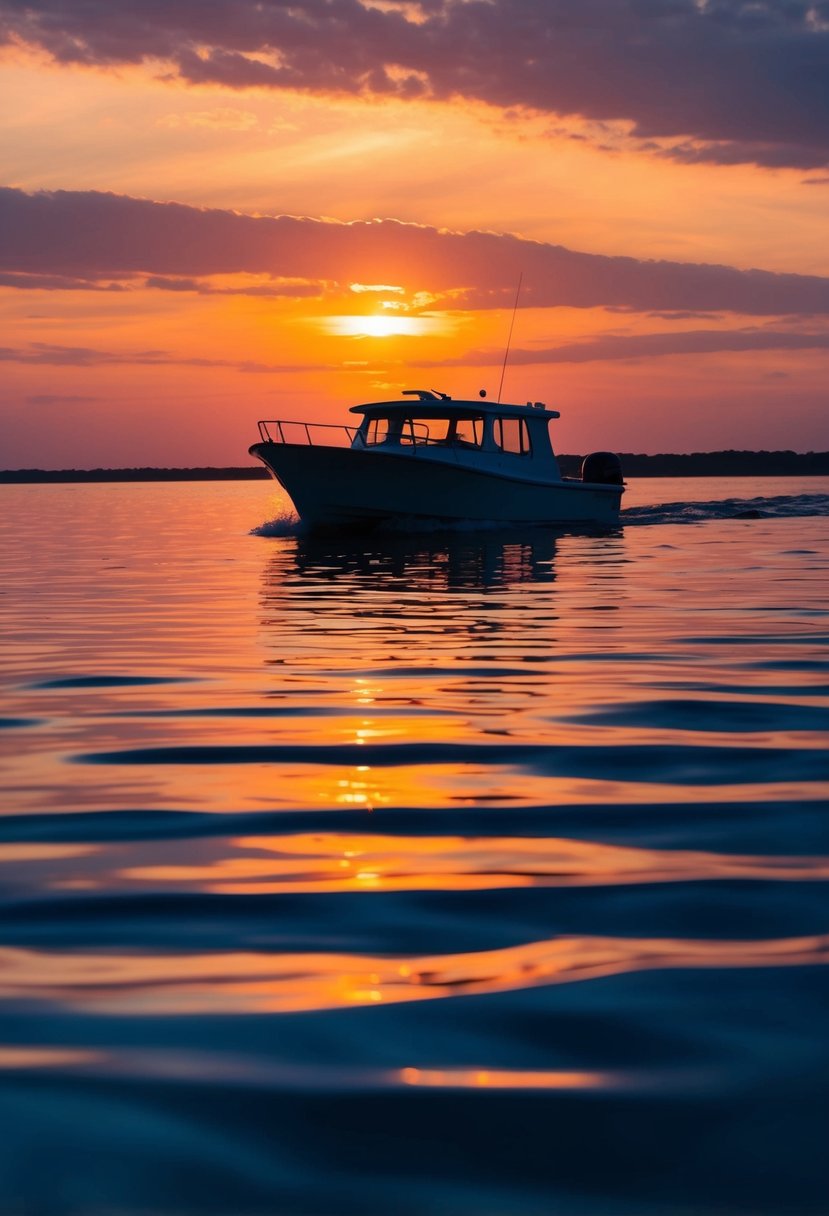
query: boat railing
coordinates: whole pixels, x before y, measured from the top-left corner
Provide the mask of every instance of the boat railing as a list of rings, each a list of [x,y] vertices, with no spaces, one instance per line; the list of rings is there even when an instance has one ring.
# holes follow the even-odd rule
[[[400,436],[400,443],[407,446],[425,445],[436,442],[430,439],[430,433],[428,424],[407,420],[404,424]]]
[[[257,424],[262,441],[278,444],[298,444],[312,446],[349,447],[353,444],[358,428],[335,424],[308,423],[303,421],[285,420],[260,420]]]
[[[387,435],[377,438],[363,432],[357,427],[334,424],[310,423],[299,420],[281,420],[260,420],[257,424],[262,441],[279,445],[290,444],[306,446],[378,448],[387,445],[397,449],[402,448],[414,456],[424,449],[431,448],[446,449],[456,456],[460,450],[480,450],[481,445],[456,434],[452,438],[432,436],[427,423],[408,421],[399,434],[390,439]]]

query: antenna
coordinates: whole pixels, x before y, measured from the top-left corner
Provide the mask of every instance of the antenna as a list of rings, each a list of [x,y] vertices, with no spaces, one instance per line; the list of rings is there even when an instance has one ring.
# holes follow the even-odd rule
[[[509,352],[514,324],[523,277],[523,271],[520,271],[515,300],[505,353],[504,358],[499,386],[497,402],[500,404],[504,378]]]

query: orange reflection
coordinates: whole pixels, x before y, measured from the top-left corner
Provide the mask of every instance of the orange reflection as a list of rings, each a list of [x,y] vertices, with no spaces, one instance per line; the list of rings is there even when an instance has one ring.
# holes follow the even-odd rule
[[[17,998],[49,999],[72,1009],[138,1014],[286,1012],[442,998],[528,988],[646,970],[824,965],[829,961],[829,935],[760,941],[712,941],[594,937],[564,937],[493,951],[396,959],[342,954],[300,954],[232,953],[209,955],[137,955],[79,954],[11,949],[0,952],[0,995]]]
[[[624,1082],[619,1074],[584,1071],[547,1070],[461,1069],[425,1069],[409,1067],[400,1070],[400,1079],[405,1085],[444,1088],[574,1089],[618,1088]]]
[[[98,846],[94,845],[74,845],[66,844],[25,842],[27,843],[11,843],[0,845],[0,863],[16,863],[34,861],[57,860],[84,856],[88,856],[99,851]]]
[[[565,838],[503,837],[398,836],[375,834],[299,833],[282,836],[242,837],[232,842],[235,849],[247,851],[200,865],[166,865],[135,867],[122,871],[122,877],[132,881],[198,886],[202,890],[226,894],[269,894],[289,891],[311,893],[332,890],[470,890],[540,886],[605,886],[639,883],[700,881],[727,878],[816,881],[829,878],[829,861],[825,858],[734,855],[685,850],[635,848]],[[359,805],[360,794],[349,795]]]
[[[37,1068],[48,1068],[96,1062],[103,1058],[101,1054],[93,1051],[46,1047],[16,1046],[0,1046],[0,1070],[7,1070]]]

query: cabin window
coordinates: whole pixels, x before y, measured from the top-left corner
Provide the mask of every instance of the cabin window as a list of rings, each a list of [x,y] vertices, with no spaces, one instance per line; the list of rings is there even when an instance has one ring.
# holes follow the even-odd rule
[[[467,418],[445,417],[407,417],[403,421],[400,433],[400,444],[405,445],[435,445],[449,447],[481,447],[483,442],[484,428],[483,416],[472,415]]]
[[[454,421],[454,430],[449,441],[463,447],[471,447],[480,448],[483,442],[484,428],[484,420],[482,416],[474,416],[467,419],[458,419]]]
[[[494,435],[496,444],[502,451],[515,454],[530,454],[530,445],[527,424],[523,419],[515,418],[496,418],[494,425]]]
[[[365,433],[365,442],[367,446],[376,445],[385,443],[389,435],[389,418],[377,417],[369,420]]]

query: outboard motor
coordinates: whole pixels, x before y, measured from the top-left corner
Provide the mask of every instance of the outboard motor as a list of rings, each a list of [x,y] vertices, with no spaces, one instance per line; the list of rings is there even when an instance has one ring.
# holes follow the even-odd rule
[[[615,453],[607,452],[594,452],[584,458],[581,468],[581,481],[602,484],[624,485],[621,462]]]

